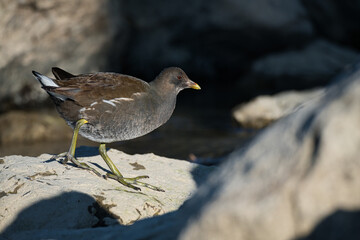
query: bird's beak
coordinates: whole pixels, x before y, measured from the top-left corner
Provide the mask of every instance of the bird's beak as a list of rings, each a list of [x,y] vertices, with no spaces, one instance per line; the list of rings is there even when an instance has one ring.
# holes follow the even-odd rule
[[[188,80],[188,87],[193,89],[200,90],[201,88],[198,84],[190,80]]]

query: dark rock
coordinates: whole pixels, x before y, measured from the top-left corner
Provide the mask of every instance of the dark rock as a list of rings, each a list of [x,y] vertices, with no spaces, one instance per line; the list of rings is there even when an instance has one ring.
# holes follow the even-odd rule
[[[217,84],[231,82],[231,78],[244,71],[248,66],[249,59],[277,49],[293,46],[301,45],[313,35],[312,26],[302,5],[298,0],[290,1],[278,0],[275,4],[265,0],[247,1],[220,1],[216,0],[208,1],[170,1],[145,2],[136,0],[134,1],[125,1],[122,7],[122,11],[130,23],[131,39],[126,52],[127,62],[124,68],[131,73],[140,73],[145,74],[151,79],[157,71],[168,65],[178,65],[186,69],[190,76],[214,80],[220,78]]]
[[[318,34],[331,40],[341,44],[356,48],[360,51],[360,24],[358,24],[360,21],[360,2],[357,0],[340,1],[334,0],[323,1],[319,0],[301,0],[307,12],[313,23],[315,29]]]
[[[322,86],[328,83],[331,78],[343,70],[346,66],[351,64],[358,60],[360,53],[353,50],[324,40],[316,40],[300,50],[289,50],[266,56],[254,61],[251,68],[251,72],[239,83],[240,89],[246,89],[250,94],[263,93],[273,93],[281,90],[292,89],[302,89],[311,88],[315,86]]]

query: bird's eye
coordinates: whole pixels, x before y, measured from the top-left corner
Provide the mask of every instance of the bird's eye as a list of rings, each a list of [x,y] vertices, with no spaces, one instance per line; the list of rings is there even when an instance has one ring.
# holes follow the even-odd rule
[[[178,75],[180,76],[177,76],[178,81],[179,80],[182,79],[182,76]]]

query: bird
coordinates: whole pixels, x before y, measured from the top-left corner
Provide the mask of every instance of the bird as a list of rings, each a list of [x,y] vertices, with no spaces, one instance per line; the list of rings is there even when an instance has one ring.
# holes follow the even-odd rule
[[[98,171],[87,164],[79,161],[75,157],[75,151],[78,134],[92,141],[99,143],[99,153],[110,169],[111,173],[107,173],[104,177],[113,179],[127,187],[141,191],[141,186],[157,191],[165,191],[160,188],[138,180],[149,177],[144,175],[131,178],[127,178],[123,176],[107,154],[106,144],[109,143],[133,139],[151,132],[167,122],[175,109],[177,95],[181,91],[188,88],[200,90],[200,86],[191,80],[181,68],[171,67],[165,68],[152,82],[147,82],[133,76],[110,72],[100,72],[74,75],[58,67],[53,67],[52,72],[55,78],[51,78],[32,70],[35,78],[40,82],[41,86],[49,95],[60,115],[73,130],[73,134],[69,151],[60,156],[62,164],[66,164],[69,160],[79,168],[86,169],[102,177]]]

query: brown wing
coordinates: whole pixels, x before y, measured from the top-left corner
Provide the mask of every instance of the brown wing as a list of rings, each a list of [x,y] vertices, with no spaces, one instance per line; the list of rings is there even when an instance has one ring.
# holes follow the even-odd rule
[[[91,74],[83,74],[71,78],[54,80],[59,86],[48,90],[56,94],[75,101],[79,106],[87,107],[96,101],[98,102],[102,100],[110,100],[116,98],[130,98],[135,93],[140,93],[145,92],[150,88],[149,84],[137,78],[126,75],[111,73],[95,73]]]

